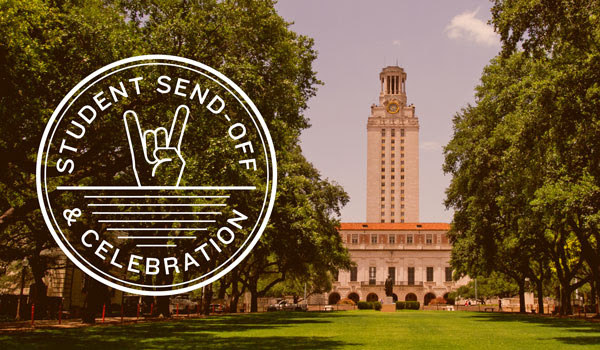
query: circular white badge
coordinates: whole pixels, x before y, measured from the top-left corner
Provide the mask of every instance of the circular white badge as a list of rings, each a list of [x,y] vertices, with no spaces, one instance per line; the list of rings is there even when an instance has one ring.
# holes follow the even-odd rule
[[[239,264],[256,244],[267,224],[275,201],[277,172],[274,146],[265,122],[257,108],[242,89],[220,72],[193,60],[168,55],[147,55],[125,59],[101,68],[84,79],[64,97],[49,120],[40,144],[37,162],[36,183],[42,214],[51,233],[59,246],[73,263],[95,279],[113,288],[140,295],[171,295],[190,291],[215,281]]]

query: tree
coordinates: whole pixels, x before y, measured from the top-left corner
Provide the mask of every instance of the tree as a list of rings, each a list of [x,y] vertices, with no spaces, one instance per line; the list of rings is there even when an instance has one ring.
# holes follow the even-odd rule
[[[475,299],[475,283],[477,283],[477,298],[481,303],[485,304],[486,300],[497,297],[502,298],[511,297],[517,294],[519,290],[519,286],[513,282],[509,282],[510,278],[497,272],[493,272],[488,277],[479,276],[474,280],[470,281],[467,285],[461,286],[456,292],[457,296],[466,299]]]
[[[549,0],[523,1],[510,1],[496,0],[492,9],[493,23],[503,42],[502,56],[507,57],[515,54],[521,47],[530,62],[539,62],[547,67],[545,76],[539,80],[538,90],[534,96],[540,102],[528,111],[532,125],[536,126],[536,132],[543,136],[538,141],[544,145],[544,154],[551,166],[547,168],[543,185],[538,192],[537,209],[545,215],[546,219],[553,218],[555,222],[565,221],[565,229],[576,235],[584,259],[589,267],[596,285],[600,285],[600,256],[598,216],[600,205],[598,187],[600,180],[600,161],[596,151],[600,141],[597,136],[599,131],[598,122],[600,107],[599,97],[600,37],[599,0],[589,0],[569,2]],[[600,297],[596,296],[596,304],[600,304]]]
[[[288,279],[306,281],[316,274],[321,280],[324,273],[349,268],[351,263],[337,230],[341,208],[348,200],[348,196],[339,185],[320,179],[320,174],[301,154],[298,146],[287,154],[291,157],[280,166],[280,171],[283,175],[280,184],[281,188],[270,224],[259,244],[253,249],[249,262],[242,269],[240,275],[241,281],[252,295],[251,311],[257,311],[257,299],[265,294],[278,283]]]

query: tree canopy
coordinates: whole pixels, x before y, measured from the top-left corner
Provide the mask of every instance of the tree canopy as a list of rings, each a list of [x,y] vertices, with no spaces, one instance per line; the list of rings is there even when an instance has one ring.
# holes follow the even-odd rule
[[[451,236],[454,243],[452,259],[460,274],[476,275],[498,271],[512,277],[523,292],[525,277],[536,283],[540,303],[545,284],[557,279],[560,285],[561,312],[570,312],[570,295],[578,287],[592,280],[598,291],[600,262],[598,214],[599,210],[600,158],[597,154],[599,117],[600,67],[600,23],[597,15],[600,3],[596,1],[499,1],[494,1],[492,23],[501,37],[502,50],[484,70],[474,104],[463,109],[454,119],[454,136],[445,149],[446,160],[444,170],[454,176],[447,193],[446,205],[456,209]]]

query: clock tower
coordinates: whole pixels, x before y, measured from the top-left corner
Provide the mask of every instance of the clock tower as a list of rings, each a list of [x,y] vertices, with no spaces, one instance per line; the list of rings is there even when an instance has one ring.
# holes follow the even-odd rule
[[[396,223],[414,223],[419,222],[419,124],[414,105],[407,105],[406,88],[406,81],[407,75],[402,67],[394,66],[389,66],[382,69],[380,75],[381,89],[379,97],[379,104],[371,106],[371,114],[368,119],[367,126],[367,222]]]

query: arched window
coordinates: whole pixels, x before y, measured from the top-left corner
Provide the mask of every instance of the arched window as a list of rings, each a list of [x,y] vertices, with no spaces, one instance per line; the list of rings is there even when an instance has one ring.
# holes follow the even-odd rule
[[[429,305],[430,302],[436,298],[436,295],[432,293],[427,293],[424,298],[424,305]]]
[[[373,293],[369,293],[366,298],[366,301],[369,302],[379,301],[379,298],[377,294]]]
[[[329,295],[328,302],[329,305],[334,305],[338,303],[340,301],[341,297],[339,293],[334,292]]]

